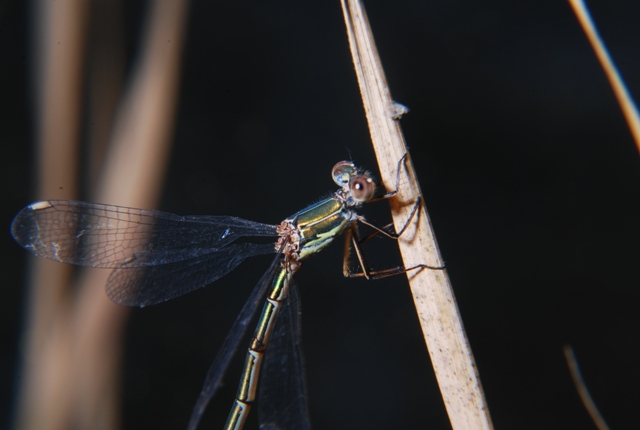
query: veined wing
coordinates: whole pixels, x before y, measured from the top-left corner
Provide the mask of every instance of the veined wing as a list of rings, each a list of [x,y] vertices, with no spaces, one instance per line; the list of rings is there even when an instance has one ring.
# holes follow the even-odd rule
[[[292,278],[289,287],[289,292],[277,317],[274,330],[262,364],[258,401],[260,430],[310,430],[311,426],[309,421],[304,361],[301,346],[300,302],[297,288]]]
[[[167,301],[208,285],[232,271],[245,259],[252,256],[275,253],[274,244],[263,244],[239,243],[216,249],[211,249],[207,252],[192,258],[173,261],[165,264],[141,265],[129,266],[126,262],[116,268],[109,277],[106,287],[107,294],[111,300],[122,305],[133,306],[147,306]],[[136,261],[158,257],[152,253],[145,252],[136,254]]]
[[[242,236],[277,236],[276,226],[264,224],[228,216],[180,216],[153,210],[145,210],[75,201],[54,200],[37,202],[26,207],[12,221],[12,235],[21,246],[38,256],[77,265],[103,268],[152,266],[197,258],[225,247]]]
[[[232,358],[236,352],[240,342],[244,336],[249,324],[254,316],[259,305],[263,305],[263,300],[274,277],[277,271],[281,266],[282,258],[282,247],[278,254],[268,269],[254,288],[251,294],[229,332],[208,372],[200,394],[192,413],[188,426],[188,430],[196,430],[202,416],[209,402],[222,384],[222,379]]]

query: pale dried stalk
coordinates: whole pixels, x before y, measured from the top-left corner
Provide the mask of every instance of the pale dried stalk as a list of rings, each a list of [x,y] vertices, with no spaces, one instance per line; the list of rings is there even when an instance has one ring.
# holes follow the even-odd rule
[[[124,97],[116,115],[114,130],[98,184],[91,200],[124,206],[148,208],[157,207],[173,134],[174,114],[177,98],[182,47],[188,2],[169,2],[157,0],[150,5],[143,53],[136,65],[129,91]],[[78,382],[75,400],[77,428],[93,428],[105,421],[105,415],[118,410],[119,368],[122,342],[121,329],[130,310],[115,304],[107,298],[104,289],[110,271],[90,270],[84,271],[79,283],[79,293],[75,322],[77,340],[74,355]],[[111,416],[112,424],[104,428],[117,428],[117,417]]]
[[[598,430],[609,430],[609,427],[599,411],[588,390],[580,371],[573,349],[570,345],[565,345],[563,350],[574,384],[583,403]]]
[[[407,273],[417,311],[431,359],[452,426],[455,430],[468,429],[493,429],[492,424],[475,363],[462,323],[446,270],[423,270]],[[388,188],[394,186],[398,162],[407,151],[399,124],[395,118],[394,106],[364,9],[359,0],[341,0],[353,59],[372,139],[382,178]],[[405,267],[423,264],[442,267],[443,262],[439,252],[426,209],[423,201],[419,220],[404,233],[399,244]],[[398,197],[390,200],[395,227],[404,225],[416,200],[421,194],[410,158],[407,158],[406,168],[402,171]]]
[[[29,329],[27,336],[28,355],[16,426],[21,429],[58,429],[77,428],[110,429],[119,428],[119,365],[122,341],[122,327],[128,314],[127,309],[110,302],[103,290],[109,271],[93,270],[84,272],[78,288],[69,290],[68,278],[34,269]],[[181,52],[188,2],[168,2],[157,0],[150,4],[144,49],[115,122],[115,127],[98,187],[91,200],[128,206],[155,207],[158,201],[173,131],[173,113],[176,105]],[[39,141],[43,149],[40,158],[42,183],[38,194],[40,198],[76,198],[74,184],[77,159],[69,156],[75,154],[79,127],[79,98],[82,82],[76,69],[81,69],[84,19],[84,0],[63,0],[59,2],[43,1],[40,46],[41,74],[38,85],[41,105]],[[48,261],[36,263],[57,272],[70,270],[68,265]],[[70,190],[61,194],[57,187]],[[58,177],[61,173],[68,173],[66,178]]]
[[[600,37],[588,11],[582,0],[568,0],[572,7],[603,68],[627,122],[639,152],[640,150],[640,118],[636,106],[627,89],[601,38]]]
[[[81,0],[65,0],[54,2],[40,0],[34,4],[34,77],[36,107],[37,197],[72,199],[77,197],[78,154],[81,104],[82,68],[88,3]],[[24,351],[15,424],[17,429],[67,429],[72,410],[73,387],[68,382],[72,373],[71,358],[73,335],[70,329],[71,310],[67,293],[72,271],[72,267],[41,259],[32,259],[28,265],[29,300],[27,304],[28,316],[26,320],[21,349]]]

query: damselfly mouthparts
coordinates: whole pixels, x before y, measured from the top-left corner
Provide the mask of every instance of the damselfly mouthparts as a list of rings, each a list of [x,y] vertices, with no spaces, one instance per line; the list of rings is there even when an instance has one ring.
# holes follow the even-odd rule
[[[237,395],[224,429],[241,430],[255,397],[263,356],[269,379],[262,382],[260,416],[261,428],[298,429],[309,428],[301,354],[298,341],[297,296],[292,278],[305,259],[329,245],[343,231],[346,237],[343,270],[345,277],[380,278],[422,268],[437,269],[442,268],[420,265],[408,268],[400,267],[376,271],[371,270],[364,259],[360,244],[378,233],[397,239],[418,211],[419,200],[405,225],[398,233],[373,225],[354,211],[364,203],[393,197],[397,190],[375,196],[377,188],[370,173],[356,167],[352,162],[342,161],[333,166],[332,175],[339,188],[333,195],[302,210],[275,226],[228,216],[179,216],[163,212],[73,201],[43,201],[31,204],[18,213],[12,224],[12,235],[20,245],[35,255],[75,265],[114,269],[107,282],[107,295],[116,303],[132,306],[146,306],[166,301],[203,287],[229,273],[248,257],[273,253],[277,256],[252,293],[224,342],[206,377],[204,385],[187,428],[195,430],[207,404],[220,386],[225,372],[251,319],[263,297],[267,297],[247,354]],[[275,244],[236,242],[240,237],[271,236],[278,239]],[[361,271],[352,273],[348,267],[351,247],[355,250]],[[375,233],[360,239],[357,222],[373,227]],[[281,373],[286,380],[272,383],[284,365],[288,369]],[[274,350],[264,356],[271,337]],[[280,387],[276,394],[270,392],[272,384]],[[397,182],[404,157],[398,165]]]

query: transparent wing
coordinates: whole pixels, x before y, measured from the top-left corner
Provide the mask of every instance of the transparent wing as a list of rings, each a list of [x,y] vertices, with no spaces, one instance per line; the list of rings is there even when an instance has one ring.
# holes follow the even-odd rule
[[[277,236],[276,227],[229,216],[180,216],[158,211],[137,209],[75,201],[41,201],[25,207],[12,221],[12,235],[21,246],[38,256],[76,265],[103,268],[115,268],[107,283],[107,295],[120,305],[145,306],[166,301],[205,286],[230,272],[248,257],[276,252],[272,244],[232,243],[242,236]]]
[[[277,318],[275,327],[262,365],[258,399],[260,430],[307,430],[311,428],[309,420],[306,387],[306,381],[304,363],[301,347],[301,332],[299,298],[297,288],[291,280],[288,296]]]
[[[151,266],[196,258],[226,246],[242,236],[277,236],[276,226],[264,224],[228,216],[180,216],[153,210],[145,210],[75,201],[52,201],[35,202],[18,213],[11,224],[12,235],[19,244],[35,255],[77,265],[104,268],[120,267],[125,264],[129,267]]]
[[[231,359],[235,354],[249,324],[254,316],[259,304],[262,304],[265,296],[273,278],[277,270],[281,268],[280,262],[283,255],[279,253],[252,292],[227,336],[208,372],[199,397],[192,413],[188,426],[188,430],[196,430],[197,426],[208,403],[213,397],[220,386],[224,375]]]
[[[259,244],[243,243],[241,244],[232,244],[224,248],[208,250],[204,255],[185,260],[180,260],[160,265],[133,265],[123,264],[114,270],[107,281],[106,290],[110,299],[119,304],[130,306],[147,306],[167,301],[208,285],[232,271],[245,259],[252,256],[264,254],[271,254],[275,252],[274,244]],[[141,253],[136,256],[136,260],[156,257],[147,253]]]

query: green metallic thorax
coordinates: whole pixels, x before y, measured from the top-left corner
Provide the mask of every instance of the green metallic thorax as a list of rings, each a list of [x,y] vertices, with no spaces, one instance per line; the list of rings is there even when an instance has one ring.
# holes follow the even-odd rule
[[[336,196],[332,196],[306,208],[293,215],[289,220],[298,228],[300,235],[300,259],[304,260],[310,255],[323,249],[331,243],[335,237],[342,233],[348,225],[351,217],[351,211],[347,209],[346,205]]]

